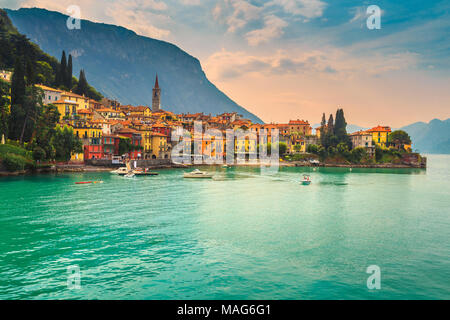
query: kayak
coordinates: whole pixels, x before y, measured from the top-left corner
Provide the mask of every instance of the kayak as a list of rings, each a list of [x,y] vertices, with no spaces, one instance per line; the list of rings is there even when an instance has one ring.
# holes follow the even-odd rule
[[[80,182],[75,182],[75,184],[92,184],[103,183],[103,181],[84,181]]]

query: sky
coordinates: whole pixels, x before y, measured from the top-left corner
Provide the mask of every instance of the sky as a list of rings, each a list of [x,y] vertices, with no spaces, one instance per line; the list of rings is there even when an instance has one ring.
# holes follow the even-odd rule
[[[208,78],[232,99],[267,122],[286,122],[291,119],[308,119],[312,125],[320,122],[322,113],[334,113],[339,106],[344,109],[347,122],[365,127],[387,125],[397,128],[418,121],[427,122],[435,118],[446,119],[450,117],[450,1],[397,0],[385,1],[344,0],[340,1],[322,0],[140,0],[0,0],[0,7],[15,9],[22,7],[37,7],[69,14],[66,9],[71,5],[79,5],[82,19],[124,26],[139,34],[173,43],[199,59]],[[371,4],[380,7],[380,29],[368,29],[367,20],[373,21],[366,10]]]

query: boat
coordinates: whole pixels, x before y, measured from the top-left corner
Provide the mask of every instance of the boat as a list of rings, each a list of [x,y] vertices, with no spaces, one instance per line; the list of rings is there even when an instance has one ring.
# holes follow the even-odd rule
[[[76,182],[74,183],[79,185],[82,184],[90,184],[94,182],[90,181],[82,181],[80,182]]]
[[[304,176],[303,174],[303,179],[301,181],[302,185],[310,185],[311,183],[311,181],[310,176],[305,174]]]
[[[195,170],[189,173],[184,173],[184,178],[212,178],[214,174],[206,172],[195,169]]]
[[[226,164],[225,164],[221,167],[224,168],[230,168],[232,167]]]
[[[86,181],[76,182],[74,183],[80,185],[85,184],[94,184],[103,183],[103,181],[99,180],[101,181]]]
[[[136,175],[132,172],[130,172],[124,175],[123,176],[123,177],[128,178],[134,178],[135,176]]]
[[[121,167],[115,170],[111,171],[110,172],[110,173],[122,175],[127,173],[128,171],[127,167]]]
[[[137,168],[131,172],[138,176],[154,176],[159,174],[160,173],[148,171],[147,169]]]

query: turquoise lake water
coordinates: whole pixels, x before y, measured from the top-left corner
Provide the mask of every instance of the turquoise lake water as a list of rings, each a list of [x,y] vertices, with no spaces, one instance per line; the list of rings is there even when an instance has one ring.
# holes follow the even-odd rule
[[[159,176],[128,179],[106,173],[69,174],[0,178],[0,299],[450,299],[450,156],[428,156],[428,170],[333,169],[322,168],[310,173],[313,183],[309,186],[300,186],[299,181],[308,168],[283,168],[275,175],[261,175],[258,168],[209,168],[217,173],[217,180],[182,179],[182,169],[161,170]],[[377,264],[381,271],[381,290],[368,290],[366,267]],[[80,266],[81,289],[69,289],[67,285],[67,267]],[[75,185],[75,181],[104,180],[104,184],[88,185]]]

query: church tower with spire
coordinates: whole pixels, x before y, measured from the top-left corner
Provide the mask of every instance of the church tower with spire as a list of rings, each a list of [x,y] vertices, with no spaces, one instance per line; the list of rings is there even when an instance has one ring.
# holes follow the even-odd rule
[[[153,90],[152,103],[152,110],[153,112],[158,111],[160,110],[160,106],[161,90],[159,86],[158,80],[158,76],[156,74],[156,78],[155,83]]]

